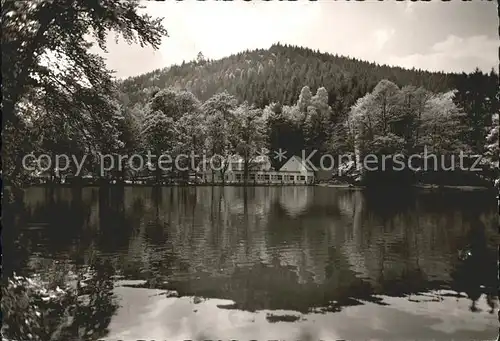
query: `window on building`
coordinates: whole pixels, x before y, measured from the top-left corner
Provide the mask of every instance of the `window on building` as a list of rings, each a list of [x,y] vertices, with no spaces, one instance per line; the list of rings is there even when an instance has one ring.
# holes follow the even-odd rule
[[[255,174],[250,174],[249,177],[250,180],[255,180],[256,176]]]
[[[236,179],[237,181],[241,181],[242,177],[243,176],[239,173],[236,174]]]
[[[295,181],[295,176],[294,175],[290,175],[290,181]]]
[[[277,175],[277,180],[282,181],[283,180],[283,176],[281,175]]]
[[[300,180],[303,181],[307,180],[306,179],[306,177],[304,176],[300,176]]]
[[[264,175],[264,180],[269,180],[270,178],[271,177],[267,174]]]

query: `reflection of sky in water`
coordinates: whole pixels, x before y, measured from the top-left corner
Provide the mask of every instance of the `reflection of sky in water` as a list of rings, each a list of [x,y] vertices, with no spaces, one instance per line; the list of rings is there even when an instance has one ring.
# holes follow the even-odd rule
[[[215,299],[203,300],[199,303],[192,297],[172,298],[163,298],[161,291],[123,287],[118,287],[116,291],[122,299],[122,308],[110,324],[110,334],[106,340],[129,339],[207,339],[237,339],[241,340],[262,339],[288,339],[333,340],[339,339],[364,340],[398,340],[407,339],[430,340],[452,340],[491,339],[495,338],[496,321],[487,314],[476,314],[467,310],[467,302],[462,300],[457,302],[455,298],[446,296],[446,290],[425,295],[412,295],[408,298],[382,297],[390,306],[381,306],[367,302],[362,306],[348,307],[337,313],[317,313],[301,314],[294,311],[277,310],[271,311],[264,310],[253,313],[219,308],[232,303],[231,301]],[[481,309],[488,310],[484,299],[479,301]],[[292,317],[295,323],[279,322],[280,318],[285,320]],[[273,317],[277,322],[269,319],[269,314]]]
[[[355,335],[341,320],[354,311],[366,325],[364,339],[375,329],[382,340],[391,335],[384,329],[397,319],[401,319],[401,332],[418,329],[417,323],[425,323],[429,330],[421,336],[440,339],[447,332],[461,327],[474,331],[479,324],[494,326],[495,316],[488,313],[484,293],[496,293],[496,210],[487,195],[470,193],[446,195],[371,195],[356,191],[315,187],[232,187],[164,188],[157,191],[144,187],[109,191],[87,188],[80,192],[70,189],[57,190],[52,197],[47,189],[31,188],[26,195],[22,243],[31,262],[27,267],[49,273],[54,269],[53,259],[79,260],[85,264],[93,257],[109,259],[118,272],[131,279],[144,279],[156,284],[166,281],[183,296],[201,296],[233,300],[233,309],[218,310],[217,316],[251,316],[257,320],[262,317],[239,310],[285,309],[306,312],[338,302],[326,310],[341,312],[326,314],[339,322],[335,329],[325,324],[324,336],[334,340],[337,335]],[[471,299],[447,297],[438,302],[414,302],[416,295],[439,289],[451,289],[465,293]],[[167,313],[161,303],[155,302],[141,315],[147,320],[152,308],[161,316]],[[475,257],[463,262],[458,261],[458,249],[471,249]],[[255,325],[236,326],[235,333],[255,331]],[[282,322],[263,327],[271,333]],[[308,322],[285,323],[285,329],[295,325]],[[377,301],[378,295],[383,295],[386,306]],[[125,297],[126,305],[134,306],[130,297]],[[196,313],[204,321],[209,317]],[[472,322],[463,322],[467,316]],[[471,312],[471,308],[483,311]]]

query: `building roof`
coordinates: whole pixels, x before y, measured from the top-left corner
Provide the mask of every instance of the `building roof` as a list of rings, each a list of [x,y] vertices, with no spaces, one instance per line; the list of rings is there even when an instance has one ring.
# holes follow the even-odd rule
[[[279,171],[296,171],[305,170],[309,172],[314,172],[314,169],[305,161],[300,157],[298,156],[294,155],[289,159],[285,162],[285,163],[280,169]]]
[[[259,167],[263,170],[271,170],[271,165],[270,158],[266,155],[259,155],[249,160],[249,164],[250,168],[254,169],[255,167]],[[242,170],[243,168],[244,158],[236,154],[234,155],[230,155],[227,160],[222,160],[223,163],[229,164],[228,170]],[[204,165],[206,169],[210,169],[211,163],[210,164],[210,158],[203,161],[205,162],[201,161],[196,169],[200,172],[202,169]]]

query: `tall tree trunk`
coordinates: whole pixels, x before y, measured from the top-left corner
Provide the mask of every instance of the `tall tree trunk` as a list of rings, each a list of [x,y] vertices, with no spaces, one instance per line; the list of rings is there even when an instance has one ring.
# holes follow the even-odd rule
[[[247,181],[249,174],[249,162],[250,161],[246,160],[244,162],[244,173],[243,175],[244,179],[244,183],[245,187],[247,185]]]

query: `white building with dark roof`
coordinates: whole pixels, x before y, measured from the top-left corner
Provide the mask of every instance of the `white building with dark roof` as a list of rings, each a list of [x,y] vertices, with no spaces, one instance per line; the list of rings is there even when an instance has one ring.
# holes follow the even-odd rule
[[[273,170],[269,157],[265,156],[259,156],[250,162],[246,184],[313,184],[315,181],[315,175],[314,171],[307,163],[297,156],[293,156],[278,170]],[[232,184],[245,183],[243,160],[242,158],[232,158],[225,172],[215,171],[206,166],[203,170],[199,169],[198,176],[202,182],[209,183],[225,183]]]

